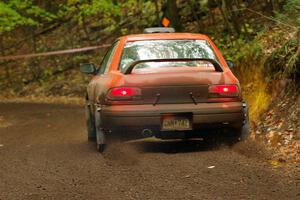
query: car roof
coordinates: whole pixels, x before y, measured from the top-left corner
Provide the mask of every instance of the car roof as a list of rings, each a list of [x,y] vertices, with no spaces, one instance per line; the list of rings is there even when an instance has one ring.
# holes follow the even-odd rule
[[[138,41],[149,40],[162,40],[181,39],[200,40],[207,40],[209,39],[208,36],[204,35],[204,34],[186,33],[155,33],[151,34],[139,34],[123,36],[118,39],[123,40],[126,42]]]

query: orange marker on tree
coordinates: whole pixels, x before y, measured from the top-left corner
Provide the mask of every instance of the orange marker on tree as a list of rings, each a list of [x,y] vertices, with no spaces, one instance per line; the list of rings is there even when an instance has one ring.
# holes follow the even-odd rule
[[[161,22],[164,27],[168,27],[170,24],[170,20],[166,17],[164,17]]]

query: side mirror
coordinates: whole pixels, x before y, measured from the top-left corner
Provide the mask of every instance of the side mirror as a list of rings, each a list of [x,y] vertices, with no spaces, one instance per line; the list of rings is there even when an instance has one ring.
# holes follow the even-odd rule
[[[234,65],[233,61],[229,60],[226,60],[227,64],[231,70],[233,68],[234,66]]]
[[[80,66],[80,70],[82,73],[91,74],[95,74],[97,70],[95,65],[92,63],[81,63]]]

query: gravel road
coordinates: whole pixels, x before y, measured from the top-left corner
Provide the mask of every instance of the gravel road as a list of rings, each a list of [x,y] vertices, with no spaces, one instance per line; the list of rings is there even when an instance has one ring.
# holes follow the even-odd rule
[[[239,144],[232,148],[224,147],[215,148],[202,141],[163,141],[152,139],[135,141],[112,146],[104,155],[97,153],[94,144],[86,140],[84,109],[79,106],[25,103],[0,103],[0,200],[28,199],[82,199],[97,200],[101,199],[110,200],[145,199],[162,200],[197,199],[201,200],[246,199],[254,199],[287,200],[300,199],[300,167],[286,165],[275,167],[270,164],[268,154],[255,143]]]

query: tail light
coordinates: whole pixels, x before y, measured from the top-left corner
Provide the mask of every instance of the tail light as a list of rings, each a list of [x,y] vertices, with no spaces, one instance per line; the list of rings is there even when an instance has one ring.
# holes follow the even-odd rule
[[[213,85],[209,86],[209,96],[212,97],[238,97],[239,95],[239,89],[237,85]]]
[[[110,100],[131,100],[135,98],[137,98],[141,96],[141,90],[139,88],[129,87],[117,87],[119,88],[114,88],[110,89],[107,95],[107,98]]]

